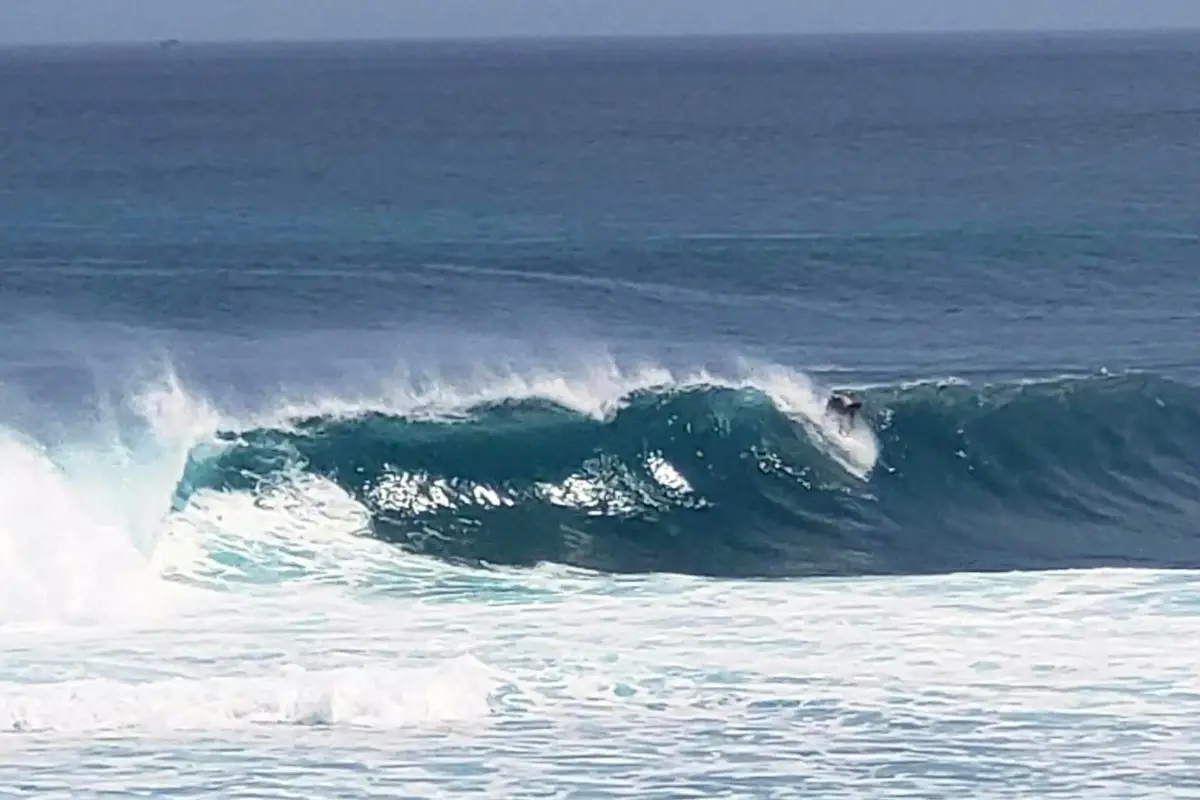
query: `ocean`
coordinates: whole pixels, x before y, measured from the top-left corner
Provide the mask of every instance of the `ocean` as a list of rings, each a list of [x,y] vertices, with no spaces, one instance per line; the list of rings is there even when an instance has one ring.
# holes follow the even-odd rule
[[[1200,795],[1200,656],[1191,648],[1200,602],[1200,33],[285,44],[9,48],[0,52],[0,797],[149,797],[1127,798]],[[864,409],[847,432],[823,409],[833,390],[854,390]]]

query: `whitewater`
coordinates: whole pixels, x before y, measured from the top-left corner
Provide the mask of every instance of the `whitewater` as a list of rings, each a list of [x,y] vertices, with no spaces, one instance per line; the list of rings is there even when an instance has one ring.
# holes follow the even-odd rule
[[[300,783],[325,796],[411,796],[585,794],[589,796],[952,796],[981,791],[990,796],[1151,796],[1164,781],[1181,788],[1194,780],[1197,741],[1189,720],[1200,685],[1185,647],[1197,604],[1190,572],[1114,570],[736,581],[687,574],[609,574],[557,564],[467,566],[403,549],[370,534],[371,511],[333,479],[286,463],[251,489],[204,488],[173,502],[171,494],[197,454],[221,453],[219,432],[320,415],[345,419],[382,411],[451,420],[482,401],[548,399],[598,421],[619,419],[621,399],[651,387],[754,386],[777,407],[805,419],[798,430],[823,424],[819,386],[777,366],[756,379],[689,378],[664,386],[662,370],[629,375],[590,368],[588,378],[513,376],[493,386],[439,387],[440,408],[416,392],[363,406],[327,400],[236,422],[168,376],[125,402],[135,425],[97,430],[91,440],[44,444],[8,429],[0,446],[3,592],[0,663],[0,782],[15,793],[46,797],[165,791],[185,796],[291,797]],[[828,459],[853,484],[871,480]]]
[[[1200,44],[1195,35],[802,38],[0,48],[0,798],[72,797],[1039,798],[1200,796],[1200,661],[1190,641],[1200,615],[1200,357],[1200,236]],[[855,391],[863,407],[848,434],[823,409],[833,390]]]

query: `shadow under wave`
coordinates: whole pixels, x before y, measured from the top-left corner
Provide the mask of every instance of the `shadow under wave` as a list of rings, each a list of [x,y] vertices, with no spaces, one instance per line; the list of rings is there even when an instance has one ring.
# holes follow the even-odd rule
[[[547,401],[525,400],[479,405],[457,419],[421,419],[377,413],[301,418],[283,427],[222,433],[225,449],[214,455],[195,454],[178,489],[180,503],[196,490],[255,491],[300,471],[332,479],[371,511],[371,534],[412,552],[463,564],[521,566],[550,562],[612,573],[666,572],[743,578],[915,573],[1108,566],[1200,567],[1200,453],[1200,390],[1144,374],[987,386],[927,384],[866,389],[865,416],[881,446],[880,460],[866,482],[848,473],[822,450],[799,421],[780,410],[765,393],[751,388],[696,387],[636,392],[607,418],[598,419]]]

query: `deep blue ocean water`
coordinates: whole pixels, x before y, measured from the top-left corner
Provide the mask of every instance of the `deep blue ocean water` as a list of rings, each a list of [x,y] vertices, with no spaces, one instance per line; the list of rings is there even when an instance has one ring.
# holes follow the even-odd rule
[[[546,789],[572,796],[835,793],[1048,796],[1134,796],[1186,780],[1101,719],[1090,755],[1117,771],[1100,780],[1055,733],[1093,722],[1021,717],[1003,687],[898,655],[909,635],[954,642],[960,621],[860,621],[891,677],[846,672],[832,709],[798,712],[778,686],[846,664],[833,607],[827,636],[769,611],[839,579],[845,625],[856,619],[856,592],[902,616],[910,585],[855,582],[994,573],[985,589],[946,585],[946,608],[985,594],[1032,629],[1041,598],[1068,596],[1019,582],[1045,570],[1147,568],[1153,587],[1200,567],[1200,36],[1158,34],[620,41],[141,46],[0,51],[0,431],[0,554],[0,631],[16,626],[0,673],[0,728],[11,718],[23,761],[41,764],[29,791],[101,791],[24,737],[65,735],[80,758],[91,752],[74,737],[172,731],[186,791],[221,791],[195,759],[223,759],[207,742],[215,722],[170,709],[218,706],[281,773],[256,791],[284,791],[298,763],[335,797],[338,771],[253,725],[327,726],[355,758],[425,718],[411,708],[451,707],[423,740],[430,760],[378,772],[420,797],[470,788],[530,796],[529,785],[472,783],[515,759]],[[948,746],[925,718],[907,752],[858,703],[886,686],[913,703],[939,687],[979,723],[962,772],[939,761]],[[204,633],[159,620],[154,645],[107,628],[150,595],[121,575],[144,576],[243,608],[274,602],[254,624],[195,610]],[[1083,642],[1038,666],[1014,664],[1030,643],[978,660],[1048,676],[1088,650],[1134,659],[1146,587],[1112,591],[1128,625],[1106,642],[1067,599],[1055,612],[1060,640]],[[344,680],[374,687],[348,702],[340,670],[413,669],[461,655],[470,669],[507,669],[509,695],[544,679],[556,686],[537,702],[485,690],[459,715],[480,675],[440,677],[415,701],[409,674]],[[697,580],[746,615],[674,644],[630,631],[687,627],[674,580]],[[593,674],[612,658],[581,646],[559,664],[553,643],[593,614],[614,653],[648,652],[644,678]],[[678,747],[679,784],[662,783],[667,765],[605,763],[595,731]],[[533,766],[551,745],[537,726],[557,713],[601,719],[564,734],[590,783]],[[254,671],[273,663],[322,672],[312,710],[261,699],[292,679]],[[769,732],[835,718],[862,763],[813,739],[784,745]],[[821,409],[830,390],[856,389],[866,404],[854,435],[843,437]],[[1028,755],[1061,745],[1054,767],[988,770],[1028,722]],[[1157,676],[1170,715],[1195,709],[1186,664]],[[62,618],[104,665],[58,672]],[[1146,722],[1145,738],[1197,758],[1193,730]],[[412,616],[429,595],[478,609],[474,622]],[[819,773],[776,783],[764,776],[801,752],[823,752]],[[120,764],[147,755],[134,743],[105,762],[110,787],[146,788]],[[437,727],[477,711],[518,741]],[[721,710],[751,716],[758,740],[723,741]],[[101,622],[74,619],[117,591],[125,600]],[[446,754],[436,736],[473,737],[474,756]],[[770,634],[805,635],[816,637],[786,657]],[[664,619],[648,618],[638,593],[661,594]],[[486,645],[507,624],[538,632]],[[709,736],[719,768],[694,767]],[[416,647],[469,629],[468,644]],[[654,716],[675,702],[690,709],[670,723]],[[477,764],[435,775],[440,758]],[[1152,605],[1193,604],[1170,589]],[[545,596],[573,605],[551,619]],[[336,612],[317,596],[339,586]],[[388,623],[405,638],[381,645]]]

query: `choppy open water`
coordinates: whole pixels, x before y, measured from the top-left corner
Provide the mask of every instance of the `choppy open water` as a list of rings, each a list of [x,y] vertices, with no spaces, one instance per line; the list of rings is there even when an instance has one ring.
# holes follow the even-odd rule
[[[5,50],[0,57],[0,793],[7,796],[436,797],[1158,797],[1200,794],[1200,660],[1189,643],[1200,617],[1200,359],[1195,342],[1200,325],[1200,41],[1194,35],[286,46]],[[855,387],[866,403],[859,425],[845,438],[821,412],[830,390]]]

